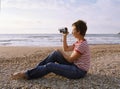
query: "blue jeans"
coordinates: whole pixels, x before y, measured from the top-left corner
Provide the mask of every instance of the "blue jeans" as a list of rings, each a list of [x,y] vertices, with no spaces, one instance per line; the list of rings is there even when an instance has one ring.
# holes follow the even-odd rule
[[[87,72],[83,70],[82,70],[72,63],[70,63],[67,61],[66,60],[63,56],[59,51],[55,51],[53,52],[46,57],[48,58],[46,58],[41,62],[34,68],[30,70],[27,70],[26,74],[29,80],[30,79],[40,78],[47,74],[51,72],[56,74],[59,75],[66,77],[70,79],[77,79],[81,78],[85,76]]]

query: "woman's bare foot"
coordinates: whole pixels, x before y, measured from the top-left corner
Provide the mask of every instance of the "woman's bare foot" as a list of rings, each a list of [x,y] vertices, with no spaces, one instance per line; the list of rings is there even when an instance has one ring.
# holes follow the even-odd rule
[[[12,73],[11,77],[13,80],[22,79],[27,79],[27,77],[25,73],[26,72],[18,72],[13,74]]]

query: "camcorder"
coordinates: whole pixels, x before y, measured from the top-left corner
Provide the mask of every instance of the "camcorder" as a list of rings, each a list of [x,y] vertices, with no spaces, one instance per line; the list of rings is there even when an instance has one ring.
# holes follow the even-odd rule
[[[60,33],[61,33],[65,34],[69,32],[68,31],[67,27],[63,27],[65,28],[58,29]]]

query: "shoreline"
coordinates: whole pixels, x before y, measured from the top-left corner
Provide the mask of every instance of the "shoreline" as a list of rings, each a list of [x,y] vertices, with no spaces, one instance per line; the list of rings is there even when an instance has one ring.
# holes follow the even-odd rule
[[[0,59],[2,57],[3,58],[18,57],[24,56],[28,56],[33,54],[33,55],[37,52],[41,51],[43,53],[47,52],[48,53],[55,50],[56,49],[62,49],[62,46],[0,46]],[[114,52],[116,50],[120,50],[120,45],[115,44],[111,44],[107,45],[102,44],[96,45],[97,44],[93,45],[89,45],[89,46],[91,53],[94,53],[96,51],[104,51],[109,52],[106,50],[112,49],[110,50]]]
[[[62,45],[63,44],[59,45],[55,45],[51,46],[53,45],[48,46],[46,45],[47,46],[39,45],[0,45],[0,47],[8,47],[6,46],[10,47],[8,46],[13,47],[18,47],[16,46],[20,47],[18,46],[23,47],[61,47]],[[102,44],[87,44],[90,45],[120,45],[119,43],[116,43],[114,44],[115,43],[111,44],[113,43],[107,44],[106,43],[104,44],[100,43]],[[72,44],[67,44],[70,45]]]
[[[51,46],[45,45],[47,46],[39,45],[41,46],[37,45],[22,45],[24,46],[20,45],[0,45],[0,47],[62,47],[62,45],[52,45],[54,46],[50,45]],[[119,43],[115,43],[117,44],[88,44],[89,46],[96,45],[120,45]],[[69,44],[67,45],[71,45],[73,44]]]

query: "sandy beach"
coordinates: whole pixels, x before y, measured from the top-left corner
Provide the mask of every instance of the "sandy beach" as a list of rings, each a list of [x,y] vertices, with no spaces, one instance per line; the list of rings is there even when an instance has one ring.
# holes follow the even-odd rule
[[[17,47],[11,46],[0,46],[0,89],[120,89],[120,45],[90,45],[91,57],[91,66],[89,71],[86,77],[81,79],[75,80],[65,78],[51,73],[42,78],[37,79],[33,80],[12,80],[10,79],[10,75],[15,72],[18,72],[23,70],[30,69],[36,66],[39,62],[43,60],[44,56],[45,57],[51,52],[55,49],[61,49],[61,47],[25,47],[15,46]]]

